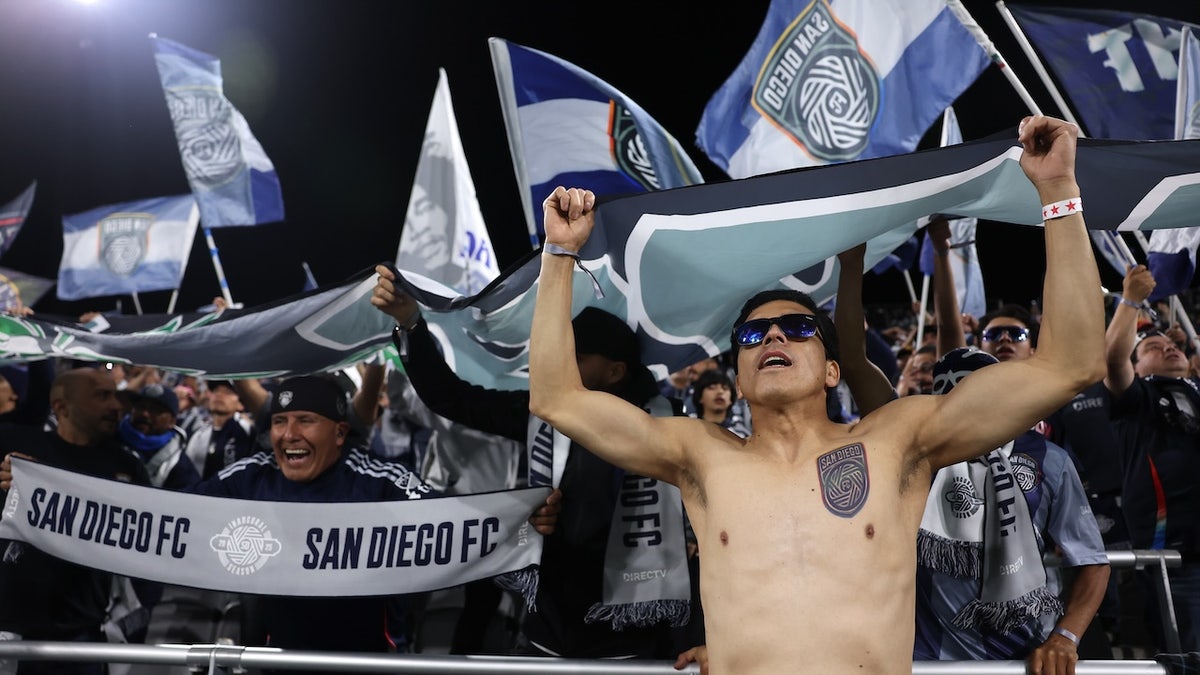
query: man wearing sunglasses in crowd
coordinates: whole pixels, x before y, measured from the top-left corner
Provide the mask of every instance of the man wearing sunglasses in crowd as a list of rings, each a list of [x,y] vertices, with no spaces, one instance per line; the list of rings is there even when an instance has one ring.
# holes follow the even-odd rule
[[[1020,123],[1021,165],[1043,204],[1047,258],[1044,325],[1039,351],[1031,358],[985,368],[944,396],[910,396],[890,402],[855,424],[834,423],[826,414],[825,396],[841,378],[832,326],[805,294],[775,290],[756,295],[745,304],[731,336],[739,389],[751,406],[754,433],[744,440],[712,423],[690,418],[653,418],[616,397],[584,388],[575,362],[570,321],[573,257],[586,242],[594,225],[595,196],[586,189],[557,187],[544,204],[546,236],[531,337],[530,364],[530,410],[597,454],[630,472],[678,485],[705,561],[700,570],[709,666],[713,674],[805,672],[901,675],[910,673],[914,630],[916,536],[934,470],[986,453],[1025,430],[1103,374],[1103,318],[1100,281],[1082,215],[1074,170],[1077,127],[1059,120],[1034,115]]]
[[[981,332],[979,348],[1002,362],[1014,359],[1024,359],[1032,355],[1036,348],[1037,332],[1039,327],[1029,311],[1018,305],[1007,304],[981,317],[979,324],[984,328]]]
[[[1157,282],[1143,264],[1128,268],[1120,297],[1107,330],[1107,375],[1103,382],[1112,396],[1112,420],[1124,473],[1121,493],[1123,514],[1134,549],[1169,549],[1179,551],[1183,565],[1169,570],[1170,588],[1183,652],[1200,649],[1200,482],[1200,397],[1196,380],[1189,378],[1189,361],[1172,339],[1151,325],[1139,332],[1138,317]],[[1173,650],[1165,637],[1157,594],[1153,590],[1153,578],[1141,570],[1137,577],[1147,591],[1147,622],[1160,650]]]

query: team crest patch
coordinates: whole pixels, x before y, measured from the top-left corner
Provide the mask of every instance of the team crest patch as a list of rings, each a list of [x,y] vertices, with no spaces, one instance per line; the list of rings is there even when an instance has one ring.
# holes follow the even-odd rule
[[[859,48],[855,35],[834,17],[827,0],[814,0],[781,35],[763,64],[754,88],[752,100],[754,107],[816,158],[831,162],[855,160],[867,146],[869,132],[879,113],[881,98],[881,82],[873,64]]]
[[[185,170],[190,180],[207,189],[214,189],[229,182],[241,173],[244,163],[240,140],[235,127],[232,106],[217,89],[193,87],[175,87],[165,91],[169,112],[177,134],[178,144]]]
[[[636,182],[646,191],[656,190],[660,188],[660,183],[652,164],[649,151],[629,109],[614,100],[612,105],[612,117],[610,133],[613,142],[612,146],[615,164],[627,176]]]
[[[149,244],[149,231],[155,217],[148,213],[114,213],[98,222],[100,259],[105,268],[114,275],[120,277],[129,277],[134,273],[145,258]]]
[[[1035,489],[1041,482],[1041,473],[1035,461],[1028,455],[1021,453],[1013,453],[1009,459],[1012,472],[1022,492],[1028,493]]]
[[[862,444],[854,444],[831,451],[817,458],[822,498],[827,509],[835,515],[848,518],[858,513],[865,503],[869,492],[869,475],[866,455]]]
[[[210,548],[217,553],[220,561],[228,572],[241,576],[252,574],[261,569],[270,558],[278,554],[282,549],[280,541],[274,538],[264,522],[258,518],[250,516],[244,516],[234,520],[210,539]]]
[[[293,392],[289,390],[284,391],[280,392],[279,397],[280,406],[286,408],[290,404],[293,399]]]
[[[957,518],[964,519],[975,515],[981,508],[984,502],[977,494],[974,484],[967,478],[961,476],[955,477],[950,488],[944,493],[944,497],[950,506],[951,513]]]

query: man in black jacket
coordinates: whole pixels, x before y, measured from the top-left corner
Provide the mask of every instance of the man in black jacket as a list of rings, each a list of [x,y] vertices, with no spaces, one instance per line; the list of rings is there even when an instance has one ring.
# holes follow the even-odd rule
[[[105,642],[104,624],[114,575],[61,560],[22,543],[0,539],[0,633],[9,633],[8,639]],[[53,466],[98,477],[144,485],[151,484],[141,460],[121,447],[115,437],[121,412],[113,378],[103,369],[81,368],[64,372],[55,379],[50,392],[51,408],[57,420],[57,429],[49,432],[30,426],[6,425],[0,428],[0,457],[16,452]],[[30,661],[21,664],[21,674],[35,673],[96,674],[103,672],[103,664]]]

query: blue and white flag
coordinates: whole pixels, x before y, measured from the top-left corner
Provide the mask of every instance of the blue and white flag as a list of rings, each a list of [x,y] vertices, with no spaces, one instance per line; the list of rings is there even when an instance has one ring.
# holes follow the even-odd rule
[[[213,56],[167,39],[151,35],[155,52],[155,59],[188,181],[200,209],[201,220],[206,228],[259,225],[283,220],[284,212],[280,183],[272,163],[251,131],[244,117],[224,96],[220,62]]]
[[[0,206],[0,257],[11,247],[13,241],[20,231],[26,219],[34,199],[37,184],[34,180],[25,190],[12,201]]]
[[[1097,138],[1132,139],[1174,139],[1174,108],[1178,67],[1177,62],[1182,28],[1191,24],[1163,17],[1130,12],[1052,7],[1033,8],[1008,4],[1008,8],[1021,30],[1047,62],[1079,116],[1088,135]]]
[[[584,264],[595,273],[606,296],[595,300],[590,279],[582,272],[575,273],[574,310],[593,304],[625,318],[639,336],[645,361],[659,377],[727,349],[731,322],[746,298],[763,288],[776,288],[794,270],[811,268],[834,255],[934,212],[1032,226],[1041,224],[1041,201],[1019,166],[1020,149],[1008,134],[1004,138],[975,141],[917,153],[601,200],[595,232],[581,253]],[[137,330],[117,323],[104,333],[92,333],[68,318],[0,316],[0,359],[27,361],[54,357],[131,362],[182,371],[202,371],[220,378],[274,376],[340,369],[372,357],[388,344],[393,321],[369,303],[375,274],[366,270],[343,284],[250,310],[228,310],[219,314],[143,317]],[[1088,205],[1086,219],[1091,229],[1151,229],[1191,227],[1200,206],[1200,141],[1123,142],[1079,139],[1076,176]],[[533,255],[505,272],[481,294],[465,298],[421,278],[399,282],[429,311],[438,313],[457,373],[478,385],[506,389],[527,388],[527,349],[540,256]],[[721,264],[712,265],[712,251],[721,251]]]
[[[773,0],[757,38],[735,71],[708,102],[696,132],[698,146],[731,177],[740,178],[794,168],[912,152],[943,110],[974,82],[989,64],[988,56],[943,0]]]
[[[1182,292],[1190,286],[1195,275],[1197,249],[1200,244],[1200,226],[1170,230],[1156,231],[1150,234],[1147,252],[1147,264],[1156,282],[1155,288],[1148,300],[1152,302]],[[1177,93],[1175,130],[1177,139],[1200,139],[1200,44],[1192,27],[1185,27],[1182,32]]]
[[[63,216],[63,253],[58,276],[57,297],[63,301],[93,297],[175,289],[179,287],[190,255],[199,217],[195,200],[190,194],[104,206],[86,212]]]
[[[1100,255],[1119,276],[1124,276],[1128,267],[1137,263],[1133,258],[1119,232],[1104,230],[1092,230],[1089,232],[1094,247]]]
[[[558,57],[497,38],[488,39],[513,161],[534,249],[544,235],[542,201],[558,185],[586,185],[598,196],[624,194],[694,185],[704,181],[682,145],[636,103],[595,75]]]
[[[977,225],[977,218],[955,218],[949,220],[950,238],[950,254],[948,258],[954,279],[954,284],[960,312],[979,318],[987,312],[983,279],[975,242]],[[944,147],[961,143],[963,139],[954,109],[948,106],[943,115],[940,145]],[[927,234],[923,242],[921,254],[921,268],[924,275],[932,277],[934,264],[932,244]]]
[[[418,161],[396,258],[396,266],[407,274],[422,275],[462,295],[475,295],[499,275],[499,266],[479,204],[461,140],[445,71],[439,68],[439,78],[429,115],[423,145]]]

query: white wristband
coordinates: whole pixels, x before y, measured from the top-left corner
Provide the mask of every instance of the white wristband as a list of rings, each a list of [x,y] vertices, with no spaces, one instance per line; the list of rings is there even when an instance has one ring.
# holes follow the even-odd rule
[[[1083,208],[1081,198],[1077,197],[1076,198],[1059,201],[1043,205],[1042,210],[1043,221],[1051,220],[1082,212]]]
[[[1075,634],[1068,630],[1059,626],[1055,626],[1052,632],[1068,639],[1077,647],[1078,647],[1080,640]]]

